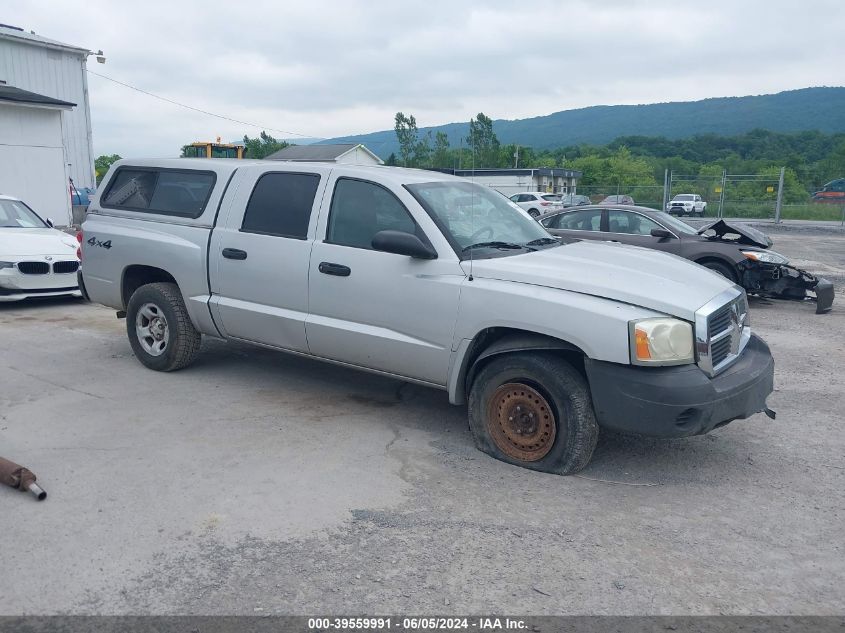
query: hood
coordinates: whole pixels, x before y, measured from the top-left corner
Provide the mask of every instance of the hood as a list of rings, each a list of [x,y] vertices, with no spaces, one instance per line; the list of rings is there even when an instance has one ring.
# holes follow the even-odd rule
[[[698,230],[698,234],[702,235],[707,231],[713,230],[716,238],[739,244],[753,245],[762,248],[769,248],[773,243],[771,239],[764,233],[749,226],[738,223],[729,223],[723,220],[718,220]],[[730,238],[725,236],[735,235],[737,238]]]
[[[710,270],[676,256],[649,249],[608,242],[580,241],[557,247],[524,254],[487,259],[475,259],[472,265],[474,277],[504,280],[554,288],[616,300],[693,321],[695,311],[733,284]],[[461,263],[465,271],[469,270],[470,262],[466,260]]]
[[[75,258],[78,245],[75,238],[58,230],[49,228],[0,228],[0,260],[5,256],[20,257],[51,255],[57,255]]]

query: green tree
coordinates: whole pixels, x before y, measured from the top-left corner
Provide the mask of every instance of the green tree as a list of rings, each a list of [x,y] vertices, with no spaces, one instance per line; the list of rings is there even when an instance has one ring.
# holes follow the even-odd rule
[[[499,167],[499,153],[500,144],[493,130],[493,120],[480,111],[477,116],[470,121],[470,144],[476,161],[475,168],[492,167]]]
[[[282,140],[278,140],[262,131],[259,136],[255,138],[251,138],[245,135],[243,139],[245,150],[245,157],[253,159],[261,159],[267,156],[291,145],[290,143]]]
[[[412,166],[411,161],[417,148],[418,138],[418,130],[415,118],[412,114],[407,116],[403,112],[397,112],[395,116],[395,124],[394,128],[400,147],[400,151],[403,165],[407,167]]]
[[[98,185],[107,172],[111,165],[122,157],[116,154],[110,155],[102,155],[96,158],[94,163],[96,180]]]
[[[627,147],[622,146],[607,160],[610,177],[609,184],[613,184],[619,187],[646,186],[652,186],[657,184],[651,167],[647,160],[641,157],[633,156]]]
[[[449,141],[446,133],[438,131],[435,136],[434,146],[432,158],[432,167],[445,168],[451,167],[452,161],[449,150]]]
[[[414,147],[413,166],[420,167],[431,167],[432,141],[432,135],[430,130],[427,133],[419,138]]]

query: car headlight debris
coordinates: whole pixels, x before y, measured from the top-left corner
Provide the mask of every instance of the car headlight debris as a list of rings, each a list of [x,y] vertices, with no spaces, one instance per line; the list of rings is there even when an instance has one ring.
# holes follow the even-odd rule
[[[788,264],[788,258],[774,251],[764,251],[748,250],[741,253],[747,258],[751,260],[765,263],[778,264]]]

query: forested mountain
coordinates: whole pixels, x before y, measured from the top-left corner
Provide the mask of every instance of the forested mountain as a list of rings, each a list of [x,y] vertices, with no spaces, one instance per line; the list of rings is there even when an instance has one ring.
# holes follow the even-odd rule
[[[634,105],[596,106],[558,112],[545,116],[516,120],[493,120],[494,131],[500,143],[527,146],[538,150],[585,144],[604,145],[622,137],[650,136],[670,140],[710,134],[724,136],[743,134],[756,129],[784,132],[815,130],[826,133],[845,132],[845,87],[814,87],[769,95],[714,98],[691,102],[680,102]],[[399,146],[394,129],[374,133],[355,135],[326,140],[321,143],[361,142],[385,159],[392,153],[398,154]],[[451,147],[456,149],[468,135],[468,121],[433,127],[419,127],[420,134],[444,132]]]

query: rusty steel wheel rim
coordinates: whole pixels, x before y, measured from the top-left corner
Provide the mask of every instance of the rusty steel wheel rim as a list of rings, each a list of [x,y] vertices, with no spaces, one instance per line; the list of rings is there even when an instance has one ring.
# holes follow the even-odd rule
[[[556,423],[554,414],[545,397],[532,387],[518,383],[508,383],[501,386],[493,393],[488,404],[486,423],[490,434],[497,447],[509,457],[524,461],[537,461],[546,456],[554,444],[556,433]]]

